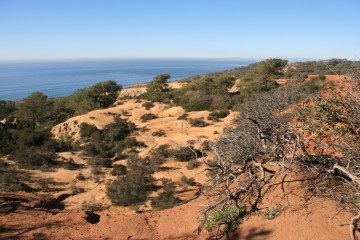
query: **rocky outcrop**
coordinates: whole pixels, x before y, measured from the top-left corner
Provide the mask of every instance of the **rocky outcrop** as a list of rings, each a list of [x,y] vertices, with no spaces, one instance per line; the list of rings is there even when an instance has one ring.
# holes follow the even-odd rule
[[[146,87],[142,85],[138,86],[134,86],[122,89],[118,96],[118,98],[120,98],[133,97],[138,96],[146,92]]]
[[[80,133],[80,124],[76,121],[78,120],[72,120],[70,119],[65,122],[59,124],[53,127],[51,131],[53,138],[58,139],[63,137],[70,136],[74,139],[78,138]]]

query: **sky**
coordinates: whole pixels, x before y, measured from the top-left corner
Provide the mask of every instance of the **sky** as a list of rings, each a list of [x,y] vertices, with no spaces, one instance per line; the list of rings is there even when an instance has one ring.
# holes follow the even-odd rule
[[[118,0],[0,0],[0,61],[21,60],[91,59],[132,58],[266,58],[272,57],[325,59],[336,58],[358,59],[360,55],[360,0],[301,0],[295,1],[269,0]]]

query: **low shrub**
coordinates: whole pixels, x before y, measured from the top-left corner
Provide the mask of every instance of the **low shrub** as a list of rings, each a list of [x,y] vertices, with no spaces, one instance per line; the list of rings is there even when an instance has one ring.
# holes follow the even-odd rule
[[[175,186],[173,182],[169,182],[164,185],[163,190],[156,198],[152,200],[151,204],[152,208],[160,210],[170,208],[176,205],[179,201],[175,196]]]
[[[203,151],[210,151],[212,150],[211,147],[212,142],[208,140],[206,140],[202,142],[201,146]]]
[[[202,119],[204,118],[189,118],[190,125],[194,127],[205,127],[209,125],[210,124],[206,122]]]
[[[206,219],[204,223],[204,226],[207,231],[212,231],[214,227],[217,227],[219,223],[220,224],[234,222],[232,223],[234,224],[230,225],[231,229],[228,229],[229,226],[226,227],[225,231],[228,232],[232,230],[237,226],[236,222],[238,222],[243,218],[246,216],[246,211],[245,207],[239,209],[234,205],[226,205],[223,207],[221,207],[217,209],[208,217]]]
[[[153,136],[161,137],[166,135],[166,134],[163,130],[160,130],[153,132],[152,135]]]
[[[316,93],[320,91],[324,88],[324,84],[323,81],[325,78],[325,76],[321,75],[323,76],[319,76],[311,78],[310,80],[303,84],[302,89],[302,91],[308,94],[312,94]]]
[[[10,192],[14,192],[23,191],[24,189],[22,184],[20,183],[18,174],[14,173],[15,172],[3,171],[5,172],[0,171],[0,189],[1,191]]]
[[[71,195],[76,195],[80,193],[82,193],[86,190],[75,185],[75,183],[73,184],[72,184],[70,188],[71,190]]]
[[[187,120],[188,119],[188,115],[189,114],[185,113],[183,114],[176,119],[178,120]]]
[[[83,138],[89,137],[94,133],[98,131],[98,129],[95,125],[91,124],[88,124],[83,122],[83,123],[80,124],[80,136]]]
[[[93,197],[88,201],[86,201],[82,202],[81,207],[81,209],[85,211],[89,211],[91,212],[103,210],[104,208],[100,203],[96,202],[94,197]]]
[[[227,117],[230,113],[228,110],[218,110],[220,111],[215,111],[211,112],[207,118],[209,120],[216,121],[214,122],[220,121],[219,119]]]
[[[158,118],[155,114],[150,113],[146,113],[148,114],[145,114],[140,117],[142,121],[143,122],[144,122]]]
[[[266,208],[261,212],[262,214],[265,218],[270,220],[275,218],[280,215],[280,214],[283,210],[283,206],[277,206],[273,208],[271,207]]]
[[[148,110],[154,107],[155,105],[151,102],[146,102],[142,104],[143,107],[147,110]]]
[[[31,148],[19,149],[15,152],[12,154],[12,158],[18,163],[20,167],[28,169],[40,169],[44,170],[54,166],[58,164],[55,160],[54,162],[55,157],[53,153],[42,150],[44,149],[33,147],[29,147]]]
[[[111,173],[112,176],[120,176],[125,175],[127,171],[127,167],[123,165],[114,165],[112,170]]]
[[[86,180],[85,176],[81,173],[79,173],[76,177],[77,180],[82,181]]]
[[[172,152],[169,149],[170,146],[167,144],[162,144],[164,145],[160,145],[155,151],[154,149],[154,155],[158,155],[164,158],[166,158],[170,157]]]
[[[128,160],[128,170],[126,174],[122,176],[118,176],[117,180],[114,181],[107,186],[107,195],[110,199],[113,204],[123,206],[135,205],[145,201],[147,197],[149,192],[153,187],[155,180],[155,178],[151,176],[154,172],[154,168],[150,164],[152,163],[147,159],[132,158]]]
[[[197,149],[195,149],[192,147],[180,147],[182,148],[171,150],[170,151],[170,156],[175,158],[176,160],[184,162],[190,161],[203,156],[203,153]]]
[[[202,163],[200,161],[196,160],[190,160],[187,165],[188,166],[186,166],[188,170],[191,170],[196,168],[200,166],[201,166]]]
[[[125,139],[116,143],[115,145],[116,153],[117,151],[117,156],[121,156],[123,151],[126,149],[131,149],[137,147],[146,147],[146,145],[142,142],[137,141],[136,138],[132,137],[129,137]]]
[[[189,178],[185,176],[182,176],[181,178],[181,182],[182,182],[187,185],[194,186],[196,183],[194,178],[192,177]]]

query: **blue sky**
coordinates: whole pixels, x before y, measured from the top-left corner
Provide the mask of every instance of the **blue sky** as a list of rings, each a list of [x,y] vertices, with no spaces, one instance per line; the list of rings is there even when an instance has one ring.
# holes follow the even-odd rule
[[[360,56],[360,0],[306,0],[298,1],[266,0],[122,0],[0,0],[0,60],[82,59],[107,58],[263,58],[275,57],[296,58],[347,58],[352,60]]]

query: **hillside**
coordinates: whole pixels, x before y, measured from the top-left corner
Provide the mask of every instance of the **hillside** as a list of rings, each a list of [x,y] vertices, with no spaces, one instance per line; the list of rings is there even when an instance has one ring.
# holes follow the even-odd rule
[[[37,112],[37,118],[29,119],[27,98],[17,103],[3,103],[0,117],[4,119],[0,127],[3,143],[1,147],[0,238],[7,239],[214,239],[221,236],[233,239],[347,239],[349,235],[349,223],[357,208],[357,179],[352,179],[357,161],[354,152],[350,163],[348,150],[338,143],[355,144],[356,134],[350,113],[345,101],[353,86],[355,77],[348,75],[335,75],[326,70],[327,62],[287,64],[285,60],[271,59],[251,66],[169,83],[167,74],[158,75],[148,86],[141,85],[123,89],[112,82],[105,82],[77,92],[68,98],[49,100],[39,95],[43,104],[37,105],[46,110]],[[339,73],[344,74],[351,68],[347,61],[341,61],[333,66]],[[200,235],[196,230],[203,224]],[[348,102],[354,107],[359,102]],[[236,214],[230,211],[236,205]],[[221,212],[228,207],[230,212]]]

